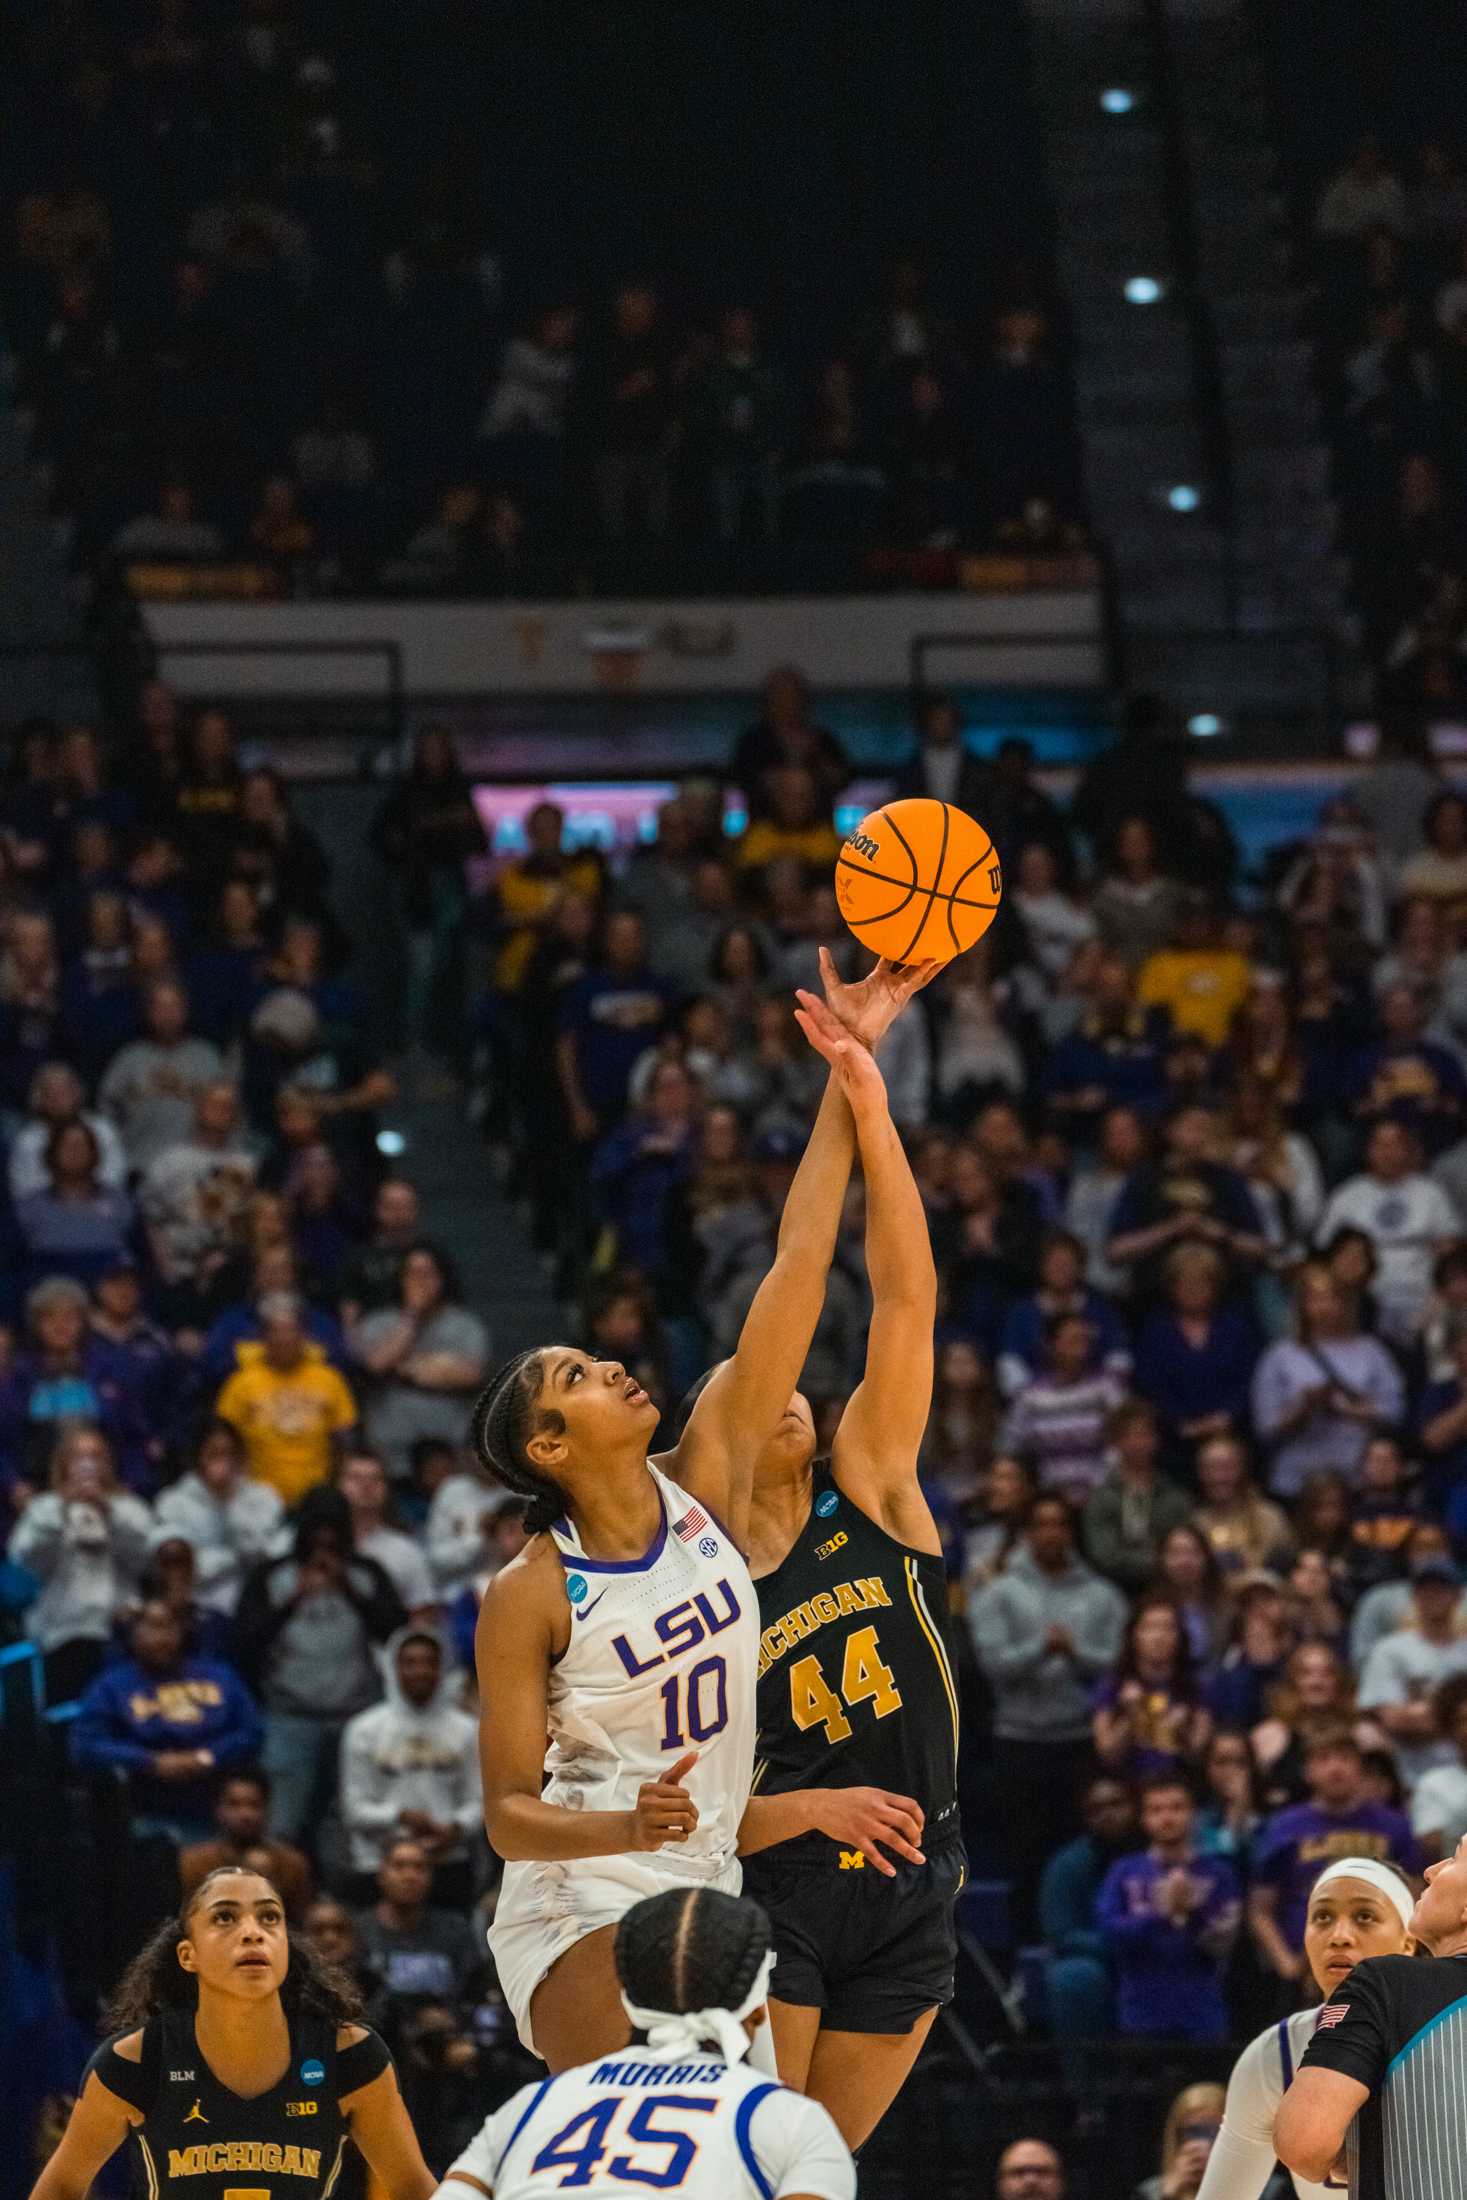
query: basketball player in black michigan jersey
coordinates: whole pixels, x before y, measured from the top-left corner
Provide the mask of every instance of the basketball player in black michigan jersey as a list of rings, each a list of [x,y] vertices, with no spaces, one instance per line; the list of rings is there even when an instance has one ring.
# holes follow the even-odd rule
[[[224,1867],[203,1880],[182,1916],[160,1930],[129,1968],[113,2006],[119,2029],[93,2056],[60,2145],[33,2190],[32,2200],[84,2200],[103,2164],[131,2137],[137,2148],[147,2200],[327,2200],[336,2184],[348,2134],[358,2144],[388,2200],[429,2200],[436,2182],[422,2159],[384,2042],[358,2022],[352,1991],[307,1948],[289,1943],[279,1892],[258,1873]]]
[[[746,1857],[744,1887],[770,1914],[777,1957],[769,2003],[781,2078],[822,2102],[854,2150],[868,2137],[905,2081],[940,2006],[952,1997],[955,1953],[953,1906],[965,1872],[956,1798],[958,1700],[946,1629],[946,1585],[940,1538],[916,1476],[931,1399],[936,1282],[924,1209],[898,1135],[887,1115],[860,1144],[867,1199],[866,1253],[874,1306],[863,1379],[846,1406],[828,1461],[816,1460],[812,1414],[799,1394],[757,1463],[749,1556],[761,1608],[756,1774],[745,1828],[799,1789],[879,1789],[891,1811],[890,1858],[872,1843],[850,1848],[817,1832],[801,1832]],[[804,994],[801,1021],[813,1044],[848,1076],[879,1075],[873,1060],[829,1008]]]

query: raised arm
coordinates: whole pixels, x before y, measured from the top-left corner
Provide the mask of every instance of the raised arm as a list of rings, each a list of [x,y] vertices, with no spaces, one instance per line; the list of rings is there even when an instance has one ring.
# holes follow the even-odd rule
[[[901,1140],[887,1112],[861,1107],[856,1112],[857,1137],[866,1186],[866,1256],[873,1306],[863,1378],[846,1406],[832,1449],[836,1479],[856,1503],[897,1539],[940,1556],[941,1540],[917,1478],[918,1458],[929,1415],[933,1378],[937,1283],[925,1210]],[[801,1021],[812,1043],[836,1068],[843,1050],[852,1044],[846,1029],[829,1008],[804,995]]]
[[[841,987],[828,953],[821,952],[826,988],[842,1000],[846,1029],[808,1146],[786,1200],[773,1263],[750,1307],[734,1353],[705,1386],[669,1466],[676,1479],[708,1504],[738,1542],[745,1542],[756,1460],[791,1402],[820,1317],[861,1116],[889,1122],[884,1083],[870,1051],[909,999],[935,974],[936,965],[917,965],[899,974],[883,962],[861,985]],[[814,1037],[805,1021],[815,997],[803,994],[799,1017],[808,1037]]]

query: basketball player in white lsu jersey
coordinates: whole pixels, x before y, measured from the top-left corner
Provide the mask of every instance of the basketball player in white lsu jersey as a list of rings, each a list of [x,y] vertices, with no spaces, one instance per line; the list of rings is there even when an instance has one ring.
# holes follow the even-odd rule
[[[767,1991],[772,1962],[768,1922],[758,1905],[708,1889],[685,1888],[639,1903],[621,1920],[614,1950],[625,2014],[646,2040],[523,2089],[495,2113],[447,2173],[437,2200],[539,2200],[570,2186],[596,2200],[657,2190],[677,2191],[687,2200],[855,2200],[855,2165],[830,2116],[820,2105],[744,2067],[744,2058]]]
[[[499,1371],[475,1407],[472,1433],[481,1461],[502,1483],[530,1499],[531,1542],[486,1591],[476,1638],[487,1833],[506,1866],[490,1940],[502,1987],[525,2044],[557,2073],[626,2045],[629,2029],[611,1958],[615,1924],[637,1900],[673,1885],[739,1889],[739,1855],[816,1826],[853,1847],[883,1839],[913,1857],[921,1818],[873,1789],[758,1798],[751,1807],[759,1625],[757,1600],[744,1560],[754,1463],[792,1401],[819,1315],[855,1144],[854,1105],[885,1113],[881,1079],[851,1080],[839,1054],[781,1220],[775,1259],[751,1306],[735,1353],[706,1386],[676,1448],[653,1463],[646,1453],[660,1410],[621,1367],[557,1345],[522,1354]],[[895,973],[883,963],[860,984],[843,985],[825,957],[827,1000],[858,1046],[872,1047],[936,966]]]

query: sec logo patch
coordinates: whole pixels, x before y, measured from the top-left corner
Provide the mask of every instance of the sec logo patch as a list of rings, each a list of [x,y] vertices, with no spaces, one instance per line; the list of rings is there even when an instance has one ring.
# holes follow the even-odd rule
[[[584,1577],[573,1574],[567,1577],[566,1588],[568,1597],[573,1605],[579,1605],[584,1601],[588,1593],[588,1585]]]
[[[831,1489],[820,1495],[815,1502],[814,1507],[816,1514],[822,1517],[829,1517],[837,1508],[839,1500],[837,1493]]]
[[[717,1541],[712,1536],[705,1536],[700,1541],[698,1547],[701,1554],[707,1558],[711,1558],[717,1555],[718,1549]]]

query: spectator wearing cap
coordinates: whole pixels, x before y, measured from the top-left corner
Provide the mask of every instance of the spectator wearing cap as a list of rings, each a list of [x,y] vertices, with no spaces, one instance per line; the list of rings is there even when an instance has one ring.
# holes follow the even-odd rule
[[[483,1810],[476,1720],[452,1703],[455,1671],[442,1638],[434,1629],[409,1623],[387,1646],[385,1700],[350,1720],[342,1737],[342,1812],[353,1871],[365,1875],[377,1873],[393,1840],[402,1835],[418,1841],[434,1868],[434,1893],[439,1900],[465,1909],[472,1899],[472,1847],[481,1837]]]
[[[1341,1229],[1358,1229],[1369,1239],[1378,1263],[1374,1285],[1382,1332],[1388,1341],[1410,1348],[1421,1325],[1430,1295],[1434,1260],[1460,1232],[1460,1221],[1444,1189],[1420,1170],[1420,1144],[1409,1126],[1391,1116],[1375,1122],[1368,1137],[1365,1169],[1339,1185],[1328,1200],[1316,1240],[1326,1247]]]
[[[278,1548],[284,1530],[285,1508],[278,1492],[268,1483],[250,1477],[242,1438],[232,1423],[217,1418],[206,1424],[193,1446],[191,1463],[183,1475],[160,1494],[155,1509],[159,1528],[185,1536],[195,1551],[200,1599],[214,1611],[226,1616],[233,1613],[249,1568]]]
[[[177,1843],[201,1840],[210,1829],[218,1771],[251,1762],[259,1752],[264,1734],[258,1710],[233,1667],[189,1651],[181,1617],[160,1598],[145,1601],[128,1631],[129,1655],[106,1667],[87,1689],[71,1732],[72,1758],[85,1771],[120,1770],[128,1776],[135,1834],[161,1833]]]
[[[215,1404],[218,1415],[239,1429],[251,1475],[274,1488],[288,1507],[295,1507],[306,1493],[328,1480],[341,1440],[357,1425],[358,1407],[344,1379],[308,1341],[303,1324],[303,1302],[290,1292],[271,1293],[260,1302],[261,1342],[257,1349],[243,1348],[240,1365],[224,1385]]]
[[[1379,995],[1379,1035],[1354,1064],[1349,1086],[1356,1115],[1368,1122],[1390,1114],[1412,1126],[1429,1161],[1442,1154],[1461,1133],[1467,1113],[1467,1078],[1455,1053],[1426,1034],[1429,1000],[1421,987],[1408,981],[1396,981]]]
[[[1398,1362],[1379,1340],[1361,1330],[1350,1301],[1325,1263],[1315,1260],[1300,1269],[1294,1283],[1295,1337],[1270,1344],[1259,1360],[1252,1381],[1252,1416],[1261,1439],[1272,1448],[1271,1485],[1284,1498],[1296,1497],[1311,1474],[1337,1471],[1353,1481],[1372,1431],[1398,1426],[1405,1414],[1405,1387]]]
[[[88,1297],[78,1282],[55,1276],[35,1285],[26,1296],[23,1345],[0,1382],[0,1478],[37,1477],[59,1424],[72,1421],[91,1422],[104,1433],[128,1482],[142,1484],[147,1478],[149,1436],[136,1396],[123,1383],[114,1356],[88,1329]]]
[[[1391,1739],[1402,1778],[1408,1787],[1449,1753],[1439,1736],[1431,1705],[1436,1690],[1448,1677],[1467,1671],[1467,1639],[1457,1631],[1457,1609],[1463,1587],[1462,1573],[1449,1557],[1439,1556],[1415,1559],[1410,1570],[1411,1604],[1409,1620],[1375,1645],[1361,1675],[1357,1701],[1361,1712],[1374,1712]]]
[[[246,1210],[255,1179],[255,1160],[242,1133],[238,1089],[222,1078],[207,1084],[196,1094],[190,1135],[159,1150],[144,1174],[137,1193],[155,1267],[179,1321],[196,1317],[207,1289],[242,1239]]]
[[[351,1514],[354,1551],[374,1559],[388,1575],[411,1620],[426,1619],[436,1611],[440,1601],[425,1552],[418,1541],[402,1529],[394,1509],[392,1485],[382,1458],[362,1445],[348,1445],[334,1473],[334,1486],[346,1500]]]
[[[1123,2036],[1159,2036],[1202,2043],[1226,2039],[1229,2017],[1223,1979],[1241,1918],[1241,1889],[1234,1867],[1222,1856],[1201,1854],[1196,1845],[1195,1805],[1185,1778],[1174,1772],[1154,1774],[1141,1786],[1140,1817],[1145,1849],[1112,1865],[1097,1899],[1096,1920],[1116,1970],[1117,2028]]]
[[[1248,1899],[1248,1921],[1257,1949],[1268,1971],[1293,1988],[1304,1976],[1303,1936],[1310,1889],[1323,1866],[1343,1856],[1364,1856],[1395,1864],[1409,1875],[1419,1871],[1419,1853],[1407,1819],[1400,1811],[1372,1799],[1366,1786],[1361,1747],[1347,1725],[1317,1730],[1307,1742],[1304,1767],[1308,1799],[1277,1812],[1266,1821],[1256,1839],[1252,1857],[1253,1886]]]
[[[1412,1604],[1409,1570],[1420,1559],[1452,1556],[1451,1544],[1442,1525],[1435,1519],[1423,1519],[1414,1524],[1403,1553],[1404,1576],[1384,1581],[1364,1592],[1352,1615],[1349,1638],[1349,1657],[1355,1672],[1362,1671],[1377,1643],[1396,1629],[1410,1622]],[[1458,1605],[1458,1626],[1467,1635],[1467,1591]]]
[[[65,1276],[83,1284],[91,1282],[129,1249],[135,1216],[127,1193],[108,1186],[100,1179],[100,1145],[85,1122],[74,1118],[55,1127],[47,1141],[43,1157],[47,1176],[45,1187],[22,1198],[15,1207],[16,1226],[30,1274],[36,1278]]]
[[[1293,1641],[1285,1583],[1278,1573],[1260,1566],[1241,1573],[1232,1586],[1237,1616],[1236,1635],[1209,1684],[1208,1700],[1218,1726],[1251,1731],[1263,1718],[1272,1690],[1282,1676]]]
[[[149,1535],[148,1558],[139,1588],[143,1599],[162,1601],[177,1618],[189,1649],[207,1657],[228,1658],[230,1633],[227,1617],[201,1599],[198,1554],[190,1536],[176,1526],[157,1521],[156,1515]]]
[[[407,1479],[413,1444],[425,1437],[460,1438],[472,1394],[484,1378],[491,1343],[483,1323],[461,1303],[456,1273],[441,1251],[421,1240],[404,1254],[399,1266],[396,1305],[365,1316],[352,1335],[352,1350],[367,1386],[366,1428],[373,1449],[382,1456],[395,1482]]]
[[[1252,969],[1247,956],[1222,943],[1217,912],[1208,893],[1191,887],[1182,896],[1170,944],[1148,955],[1139,972],[1136,997],[1141,1008],[1157,1008],[1167,1012],[1174,1030],[1199,1037],[1211,1051],[1220,1048],[1227,1038],[1235,1015],[1248,997]]]
[[[7,1167],[10,1196],[15,1203],[48,1188],[50,1177],[45,1157],[49,1142],[57,1128],[76,1119],[84,1123],[99,1149],[97,1173],[100,1183],[115,1191],[125,1191],[129,1165],[116,1126],[105,1114],[85,1108],[84,1088],[75,1070],[65,1062],[48,1062],[35,1073],[28,1097],[28,1113],[17,1129],[10,1146]]]

